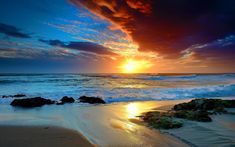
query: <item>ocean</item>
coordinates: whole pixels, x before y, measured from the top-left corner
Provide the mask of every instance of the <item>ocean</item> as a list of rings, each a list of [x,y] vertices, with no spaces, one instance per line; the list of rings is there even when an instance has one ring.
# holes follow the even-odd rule
[[[70,96],[74,98],[78,98],[83,95],[90,96],[95,96],[103,98],[107,103],[131,101],[158,100],[173,100],[180,99],[203,98],[220,98],[235,97],[235,74],[0,74],[0,97],[7,95],[24,94],[28,97],[34,97],[39,96],[56,100],[60,99],[64,96]],[[12,98],[0,98],[0,104],[7,104],[11,102]]]

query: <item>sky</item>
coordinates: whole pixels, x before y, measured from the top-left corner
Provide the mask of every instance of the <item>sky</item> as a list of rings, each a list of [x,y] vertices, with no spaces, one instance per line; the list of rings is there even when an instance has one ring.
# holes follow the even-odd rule
[[[235,0],[121,0],[42,0],[38,1],[32,0],[0,0],[0,73],[42,73],[46,72],[55,73],[117,73],[121,72],[128,73],[134,72],[149,73],[222,73],[235,72]]]

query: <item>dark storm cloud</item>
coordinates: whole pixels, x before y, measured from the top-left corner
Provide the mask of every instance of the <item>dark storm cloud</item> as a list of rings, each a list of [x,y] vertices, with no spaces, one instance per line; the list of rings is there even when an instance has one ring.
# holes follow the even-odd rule
[[[216,60],[219,62],[223,61],[224,60],[230,60],[234,65],[235,61],[235,36],[228,36],[223,39],[219,39],[210,43],[200,45],[196,45],[191,47],[184,51],[185,54],[188,54],[193,53],[195,59],[204,60],[202,59],[207,59]]]
[[[112,0],[114,1],[106,0],[69,0],[74,4],[78,6],[84,6],[97,15],[107,20],[121,28],[125,32],[136,42],[139,44],[139,51],[154,51],[164,56],[171,57],[179,57],[181,52],[193,45],[198,44],[204,44],[224,37],[235,33],[235,0],[160,0]]]
[[[2,23],[0,23],[0,33],[2,33],[9,36],[19,38],[31,38],[30,35],[20,31],[20,29],[19,29],[14,26]]]
[[[52,46],[54,46],[66,48],[77,50],[81,51],[90,52],[102,55],[116,55],[116,54],[110,51],[110,49],[98,44],[93,43],[89,42],[75,42],[73,41],[69,42],[65,42],[58,40],[49,40],[39,39],[39,41],[46,43]]]

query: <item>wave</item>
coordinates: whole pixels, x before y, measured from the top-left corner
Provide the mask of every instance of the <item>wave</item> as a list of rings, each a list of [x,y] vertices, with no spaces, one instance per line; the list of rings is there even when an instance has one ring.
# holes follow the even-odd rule
[[[101,78],[118,79],[126,79],[143,80],[161,80],[172,81],[189,80],[202,80],[213,79],[211,80],[218,79],[226,79],[235,78],[235,74],[83,74],[82,76],[93,78]]]
[[[80,92],[75,89],[75,91],[74,91],[70,89],[72,91],[61,91],[49,93],[39,93],[35,95],[35,93],[30,94],[28,93],[23,93],[30,97],[34,97],[39,96],[56,100],[58,100],[64,96],[71,96],[75,98],[79,98],[81,95],[94,96],[98,96],[104,98],[104,100],[108,103],[120,102],[135,101],[158,100],[177,100],[181,99],[204,98],[218,98],[231,97],[235,97],[235,84],[228,84],[226,85],[203,86],[199,87],[190,87],[182,88],[184,87],[174,88],[161,88],[139,89],[134,89],[130,88],[120,89],[115,89],[111,90],[107,89],[103,90],[99,89],[95,90],[89,89],[86,90],[81,87],[81,91]],[[13,100],[11,99],[4,99],[0,98],[0,103],[9,103]],[[15,93],[10,93],[13,94],[17,94]]]
[[[101,78],[105,78],[122,79],[135,79],[152,80],[161,80],[171,78],[193,78],[197,77],[197,74],[178,75],[166,75],[150,74],[80,74],[85,77]]]
[[[63,82],[78,81],[85,78],[85,80],[90,79],[98,79],[96,78],[103,79],[122,79],[141,80],[151,80],[156,81],[154,80],[165,81],[183,81],[190,80],[194,81],[197,80],[201,80],[228,79],[233,79],[235,78],[235,74],[18,74],[6,75],[2,74],[1,76],[0,74],[0,84],[3,83],[26,82],[24,81],[33,82]]]
[[[204,86],[199,87],[179,88],[155,88],[150,90],[142,91],[138,93],[138,90],[134,91],[130,90],[125,93],[130,93],[129,97],[125,95],[126,96],[119,95],[119,97],[109,97],[105,99],[106,101],[111,103],[114,102],[133,101],[152,100],[176,100],[183,99],[202,98],[212,98],[235,97],[235,84],[226,84],[228,85],[224,85]],[[131,93],[135,93],[135,95],[140,95],[145,97],[132,97]]]
[[[82,95],[103,97],[108,102],[134,101],[149,100],[156,100],[179,99],[198,98],[221,97],[235,97],[235,74],[203,74],[205,75],[197,74],[166,75],[154,74],[85,74],[48,74],[50,75],[24,76],[0,76],[0,97],[3,95],[13,95],[19,93],[23,93],[29,96],[39,96],[47,98],[58,99],[64,96],[71,96],[76,98]],[[1,101],[9,101],[7,100],[0,100]]]

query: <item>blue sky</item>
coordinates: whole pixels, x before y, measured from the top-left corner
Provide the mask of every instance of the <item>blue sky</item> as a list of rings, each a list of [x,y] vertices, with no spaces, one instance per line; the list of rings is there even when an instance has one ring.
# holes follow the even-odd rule
[[[64,72],[74,72],[78,71],[85,72],[90,72],[89,68],[79,66],[84,62],[78,60],[83,60],[86,55],[94,59],[96,52],[89,51],[80,53],[79,50],[52,46],[39,40],[58,40],[63,41],[64,44],[71,42],[91,42],[97,45],[102,45],[105,41],[110,40],[116,41],[118,40],[122,42],[123,40],[115,38],[115,35],[125,35],[120,31],[112,31],[108,29],[110,23],[99,18],[84,8],[79,8],[65,0],[43,0],[39,1],[29,0],[5,0],[1,1],[0,10],[0,23],[4,25],[2,29],[7,29],[6,26],[16,28],[16,31],[29,36],[28,38],[21,37],[17,37],[13,35],[4,33],[5,32],[0,33],[0,52],[2,57],[1,66],[0,72],[15,72],[19,71],[36,72],[54,72],[61,71],[58,67],[68,66],[72,69],[64,69]],[[48,68],[36,69],[31,67],[37,66],[39,67],[43,65]],[[41,63],[40,61],[45,59],[52,64]],[[66,58],[74,58],[73,64]],[[74,70],[75,63],[80,67]],[[91,66],[88,63],[92,60],[88,60],[87,66]],[[26,64],[30,62],[35,64]],[[59,57],[61,61],[57,61]],[[56,69],[51,71],[48,69]]]
[[[143,0],[131,1],[127,0],[119,1],[113,1],[103,0],[95,1],[73,0],[43,0],[39,1],[31,0],[0,0],[0,72],[102,72],[120,72],[120,66],[130,59],[140,61],[137,63],[147,63],[145,68],[140,72],[235,72],[235,66],[233,66],[235,61],[235,24],[235,19],[234,15],[235,11],[233,0],[221,1],[213,1],[193,0],[189,2],[182,0],[174,2],[161,0],[157,1],[149,0]]]

